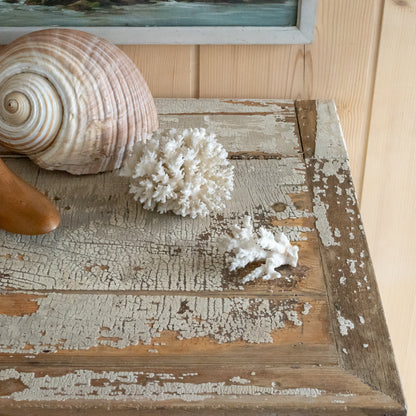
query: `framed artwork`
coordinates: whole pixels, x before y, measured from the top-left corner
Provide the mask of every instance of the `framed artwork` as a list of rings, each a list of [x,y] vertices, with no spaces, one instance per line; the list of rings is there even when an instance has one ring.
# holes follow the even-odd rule
[[[284,44],[309,43],[313,41],[317,0],[0,0],[0,43],[5,44],[30,31],[53,27],[70,27],[95,34],[117,44]]]

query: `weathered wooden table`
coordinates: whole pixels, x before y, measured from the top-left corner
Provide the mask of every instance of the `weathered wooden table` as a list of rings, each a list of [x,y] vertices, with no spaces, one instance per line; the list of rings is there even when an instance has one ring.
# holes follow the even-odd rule
[[[128,194],[128,180],[113,172],[94,176],[75,177],[64,173],[43,171],[26,159],[7,157],[7,166],[55,200],[62,213],[62,225],[54,234],[36,237],[20,236],[0,231],[0,415],[56,415],[88,414],[147,415],[195,414],[282,415],[405,415],[405,406],[348,165],[348,160],[335,108],[333,102],[261,100],[157,100],[161,127],[204,127],[216,133],[228,151],[235,168],[235,191],[224,212],[195,220],[144,211]],[[258,281],[241,286],[242,273],[227,271],[224,254],[218,247],[218,239],[247,213],[253,217],[256,228],[260,226],[282,230],[300,247],[298,267],[282,267],[283,279],[271,281]]]

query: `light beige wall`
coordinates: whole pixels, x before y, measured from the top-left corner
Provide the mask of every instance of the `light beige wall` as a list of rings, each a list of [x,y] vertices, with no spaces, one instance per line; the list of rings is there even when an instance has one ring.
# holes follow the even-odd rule
[[[386,2],[383,18],[373,103],[370,121],[369,137],[362,196],[361,209],[370,246],[389,327],[409,407],[409,416],[416,416],[416,244],[413,238],[416,234],[416,0],[390,0]]]
[[[416,245],[411,237],[416,234],[416,54],[416,0],[319,0],[317,20],[316,38],[312,45],[277,46],[122,46],[142,71],[156,97],[201,97],[288,98],[334,98],[337,105],[349,152],[355,185],[362,203],[362,212],[400,371],[406,393],[410,416],[416,416],[416,359],[413,354],[416,349]]]

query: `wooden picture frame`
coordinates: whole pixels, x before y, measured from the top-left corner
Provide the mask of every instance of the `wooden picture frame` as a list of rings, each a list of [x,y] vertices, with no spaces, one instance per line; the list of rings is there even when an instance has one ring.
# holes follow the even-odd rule
[[[299,0],[296,26],[174,26],[132,27],[103,27],[95,26],[70,27],[91,33],[106,39],[115,44],[304,44],[311,43],[314,37],[317,0]],[[27,33],[37,30],[49,28],[52,26],[33,26],[29,27],[0,27],[0,44],[6,44]]]

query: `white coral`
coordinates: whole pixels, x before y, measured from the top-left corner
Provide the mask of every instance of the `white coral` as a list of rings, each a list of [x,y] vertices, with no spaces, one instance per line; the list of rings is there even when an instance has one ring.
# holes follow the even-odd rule
[[[244,277],[243,284],[261,277],[265,280],[280,278],[281,274],[274,269],[287,264],[296,267],[298,259],[299,246],[292,246],[285,234],[279,233],[276,240],[273,233],[260,226],[259,233],[260,237],[255,236],[250,216],[245,216],[243,222],[243,226],[234,225],[231,230],[233,236],[226,236],[223,240],[224,249],[231,252],[232,256],[227,257],[231,271],[244,267],[250,263],[263,260],[266,262]]]
[[[163,213],[170,211],[183,216],[189,215],[194,219],[197,215],[205,216],[211,211],[225,208],[224,200],[230,199],[233,188],[233,167],[227,159],[227,153],[221,144],[217,142],[214,134],[207,134],[206,129],[185,129],[180,132],[175,129],[155,132],[151,138],[144,143],[140,141],[135,144],[132,154],[125,164],[120,174],[131,177],[130,192],[134,194],[134,198],[142,203],[145,209],[154,210]]]

